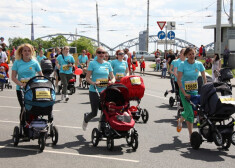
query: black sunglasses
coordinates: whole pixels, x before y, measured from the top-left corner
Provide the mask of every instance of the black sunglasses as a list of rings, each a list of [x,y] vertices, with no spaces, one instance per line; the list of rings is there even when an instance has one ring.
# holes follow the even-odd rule
[[[124,53],[118,53],[118,55],[124,55]]]
[[[100,51],[97,51],[97,54],[105,54],[107,52],[102,51],[104,52]]]

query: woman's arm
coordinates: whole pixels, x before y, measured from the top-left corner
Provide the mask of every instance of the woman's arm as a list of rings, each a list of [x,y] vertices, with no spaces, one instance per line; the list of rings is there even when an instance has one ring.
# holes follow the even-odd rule
[[[86,78],[86,79],[89,84],[94,85],[99,84],[97,83],[92,81],[91,79],[92,71],[87,71]]]
[[[125,72],[127,77],[128,75],[129,77],[129,68],[127,67]]]
[[[178,73],[177,75],[178,68],[176,67],[174,67],[174,72],[173,73],[177,79]]]
[[[12,71],[12,76],[11,74],[12,78],[11,78],[13,82],[20,86],[21,86],[25,87],[26,85],[26,83],[23,83],[19,81],[16,77],[17,77],[17,71],[13,70]]]
[[[111,79],[111,83],[115,83],[115,78],[113,72],[109,72],[109,75]]]
[[[59,70],[60,68],[59,61],[56,59],[56,66]]]
[[[202,75],[204,84],[207,83],[207,79],[205,73],[205,71],[202,71],[201,74]]]
[[[172,71],[173,67],[172,63],[170,66],[169,72],[171,72],[169,73],[174,75],[174,72]]]

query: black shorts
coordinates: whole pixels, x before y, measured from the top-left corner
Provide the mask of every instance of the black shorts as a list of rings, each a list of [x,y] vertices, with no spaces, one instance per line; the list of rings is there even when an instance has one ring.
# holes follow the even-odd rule
[[[81,73],[80,78],[85,78],[86,76],[86,74],[82,74]]]

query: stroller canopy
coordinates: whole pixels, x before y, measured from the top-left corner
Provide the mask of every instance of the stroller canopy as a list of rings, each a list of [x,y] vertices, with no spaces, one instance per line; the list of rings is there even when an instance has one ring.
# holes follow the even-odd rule
[[[2,63],[1,62],[0,67],[3,66],[5,69],[6,75],[7,73],[7,78],[9,78],[9,73],[8,75],[9,67],[7,63]]]
[[[123,86],[125,85],[119,84],[114,84],[109,86],[103,91],[102,91],[100,96],[101,104],[105,104],[107,102],[113,102],[117,105],[115,106],[122,106],[129,103],[129,96],[128,98],[129,93],[127,87]]]

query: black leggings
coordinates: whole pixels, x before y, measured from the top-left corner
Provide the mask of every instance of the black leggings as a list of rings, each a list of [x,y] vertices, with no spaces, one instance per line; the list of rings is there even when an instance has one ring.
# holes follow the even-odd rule
[[[23,113],[23,106],[24,106],[23,102],[23,98],[22,91],[18,90],[16,90],[16,94],[17,94],[18,101],[21,107],[19,119],[20,119],[21,124],[23,124],[25,119],[24,118],[22,115]]]
[[[90,121],[92,118],[96,117],[98,112],[100,100],[98,94],[95,92],[93,92],[89,91],[89,95],[91,106],[91,108],[92,112],[91,112],[86,116],[85,121],[86,123]]]
[[[171,77],[170,80],[172,88],[171,93],[174,93],[175,91],[175,85],[174,78]]]

